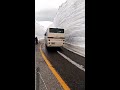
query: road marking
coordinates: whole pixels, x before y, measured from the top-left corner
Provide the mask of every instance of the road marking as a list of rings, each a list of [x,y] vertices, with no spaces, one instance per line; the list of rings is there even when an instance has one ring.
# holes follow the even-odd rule
[[[83,68],[83,65],[80,65],[72,60],[68,57],[66,56],[62,53],[58,51],[57,51],[59,54],[71,63],[77,67],[85,72],[85,68]]]
[[[46,57],[41,48],[41,44],[40,47],[40,51],[42,56],[49,68],[51,70],[53,74],[57,79],[59,83],[60,83],[64,90],[70,90],[70,89],[60,76],[57,72],[52,66],[48,59]]]
[[[41,72],[38,72],[45,86],[46,90],[48,90],[46,85],[40,73]]]
[[[74,50],[72,50],[66,46],[62,47],[74,53],[83,57],[85,57],[85,55]]]

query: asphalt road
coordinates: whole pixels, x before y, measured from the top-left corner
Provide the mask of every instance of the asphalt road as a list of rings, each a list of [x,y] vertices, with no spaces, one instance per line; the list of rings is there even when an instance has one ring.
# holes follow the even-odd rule
[[[77,65],[80,66],[82,65],[82,66],[85,70],[85,57],[83,57],[72,52],[64,48],[51,48],[47,50],[44,44],[42,44],[42,50],[52,65],[62,78],[70,88],[72,90],[85,90],[85,71],[77,67]],[[70,63],[70,61],[67,60],[68,57],[71,61]],[[71,63],[71,62],[74,62],[75,63]],[[60,54],[61,52],[62,54],[62,55]],[[77,64],[73,64],[76,63],[78,64],[76,65]],[[64,57],[66,56],[67,58]],[[63,55],[65,56],[62,56]]]
[[[38,43],[40,44],[35,45],[35,90],[63,90],[62,86],[60,84],[56,78],[50,70],[42,57],[40,51],[40,45],[42,44]]]

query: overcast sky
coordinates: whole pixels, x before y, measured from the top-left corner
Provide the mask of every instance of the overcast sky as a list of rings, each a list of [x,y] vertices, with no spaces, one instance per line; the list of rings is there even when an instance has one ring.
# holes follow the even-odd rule
[[[37,12],[43,10],[55,8],[58,9],[59,6],[67,0],[35,0],[35,12]]]
[[[37,21],[42,25],[45,27],[49,26],[51,23],[51,21],[52,23],[55,16],[60,5],[66,1],[67,0],[35,0],[35,17],[36,21]]]

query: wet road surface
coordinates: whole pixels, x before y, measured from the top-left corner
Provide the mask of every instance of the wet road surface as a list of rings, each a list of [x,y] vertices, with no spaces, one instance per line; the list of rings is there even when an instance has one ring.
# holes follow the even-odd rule
[[[40,51],[40,44],[41,46],[40,42],[38,45],[35,45],[35,90],[63,90],[62,86],[60,84],[57,80],[56,78],[50,70],[42,57]]]
[[[45,55],[48,59],[52,65],[62,78],[70,88],[72,90],[85,90],[85,71],[77,67],[74,63],[78,64],[80,66],[85,69],[85,57],[83,57],[72,52],[64,48],[52,48],[46,49],[45,45],[44,44],[43,42],[42,47],[42,51],[43,51]],[[65,55],[68,58],[74,62],[72,63],[64,57]],[[64,56],[63,57],[60,53],[62,53]],[[57,52],[61,52],[59,53]]]

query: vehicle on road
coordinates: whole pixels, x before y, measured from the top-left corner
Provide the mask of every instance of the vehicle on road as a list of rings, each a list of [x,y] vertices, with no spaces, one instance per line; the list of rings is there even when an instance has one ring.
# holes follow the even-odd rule
[[[46,48],[51,47],[62,47],[64,45],[65,37],[64,33],[64,29],[58,28],[47,28],[47,30],[45,34],[44,33],[45,38],[45,42]]]
[[[38,44],[38,39],[39,38],[35,37],[35,44]]]

